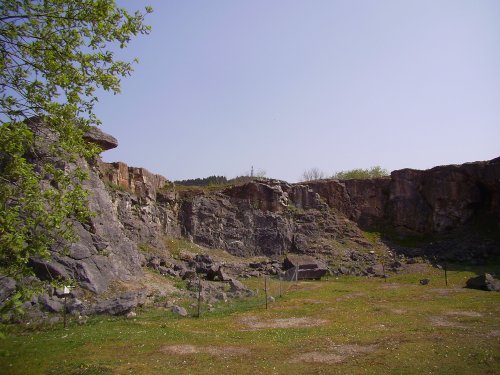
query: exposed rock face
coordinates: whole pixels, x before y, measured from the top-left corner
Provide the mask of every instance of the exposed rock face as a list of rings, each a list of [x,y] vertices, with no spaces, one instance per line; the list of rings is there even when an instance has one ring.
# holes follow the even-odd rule
[[[67,255],[55,246],[53,250],[53,261],[49,262],[32,258],[32,263],[39,277],[49,280],[58,276],[64,279],[73,278],[77,279],[82,287],[98,294],[105,292],[112,281],[130,281],[142,274],[141,266],[142,258],[135,243],[125,236],[122,225],[119,221],[108,192],[96,171],[88,167],[85,162],[80,161],[81,166],[87,169],[89,173],[89,179],[84,182],[84,187],[93,193],[89,197],[89,207],[96,215],[90,218],[87,224],[74,223],[79,240],[75,243],[71,244]]]
[[[405,169],[392,172],[390,178],[382,178],[367,180],[353,180],[339,181],[333,180],[313,182],[309,184],[312,190],[318,193],[328,204],[346,215],[363,227],[370,228],[389,228],[403,234],[419,234],[440,232],[458,228],[480,214],[488,215],[494,218],[500,218],[500,157],[490,161],[437,167],[425,171]]]
[[[165,178],[141,168],[130,167],[123,163],[105,163],[100,161],[91,166],[81,159],[78,164],[90,173],[84,187],[93,193],[89,197],[90,209],[96,213],[86,224],[74,223],[79,239],[66,253],[54,246],[52,262],[32,258],[32,265],[41,279],[75,278],[82,287],[96,294],[97,305],[84,307],[87,312],[125,314],[144,301],[144,293],[123,294],[106,300],[100,298],[116,282],[132,282],[143,275],[142,266],[152,267],[162,274],[190,279],[205,273],[209,279],[232,280],[231,289],[240,287],[220,266],[203,257],[184,262],[172,260],[163,238],[186,236],[195,243],[210,248],[219,248],[241,257],[264,255],[271,257],[292,253],[322,257],[338,256],[343,263],[356,262],[363,265],[363,270],[340,266],[337,273],[380,274],[379,260],[367,251],[375,245],[365,238],[360,228],[389,229],[399,234],[434,234],[456,229],[466,230],[471,222],[479,218],[487,218],[487,223],[500,231],[500,157],[491,161],[438,167],[425,171],[406,169],[393,172],[390,177],[367,180],[326,180],[295,184],[274,180],[256,180],[215,192],[177,192],[174,185]],[[116,139],[94,129],[86,135],[86,140],[99,144],[104,150],[117,146]],[[467,244],[449,240],[439,248],[455,259],[470,251]],[[498,253],[498,247],[480,239],[474,242],[474,251],[480,254]],[[0,277],[0,300],[6,298],[16,289],[11,280]],[[257,272],[277,273],[280,266],[272,264],[260,267]],[[302,268],[311,277],[326,271],[326,267]],[[140,250],[152,248],[164,255],[145,257]],[[47,309],[57,310],[57,298],[45,302]],[[435,248],[423,248],[431,254]]]
[[[259,181],[253,181],[241,186],[234,187],[212,195],[202,194],[184,200],[180,212],[180,219],[183,229],[183,234],[199,244],[208,247],[225,249],[234,255],[243,256],[259,255],[276,256],[289,252],[310,253],[333,252],[333,242],[339,238],[356,238],[362,242],[362,235],[349,220],[339,213],[334,212],[329,206],[321,201],[320,196],[304,185],[291,185],[284,182],[271,181],[269,185]]]
[[[102,179],[111,187],[110,192],[114,208],[127,237],[137,244],[143,246],[150,246],[160,249],[164,249],[163,236],[180,237],[180,227],[178,223],[178,197],[169,181],[162,176],[152,173],[143,168],[128,167],[125,163],[109,163],[99,162],[99,168]]]

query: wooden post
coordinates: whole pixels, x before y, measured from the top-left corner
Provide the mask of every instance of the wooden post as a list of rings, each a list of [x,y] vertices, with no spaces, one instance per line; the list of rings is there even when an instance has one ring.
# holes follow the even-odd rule
[[[198,278],[198,299],[197,314],[198,319],[200,316],[201,298],[201,280],[202,279]]]
[[[266,309],[268,309],[268,298],[267,283],[267,276],[264,276],[265,286],[265,293],[266,305]]]
[[[383,271],[384,282],[388,281],[387,280],[386,274],[385,271],[385,266],[384,261],[382,261],[382,265]]]

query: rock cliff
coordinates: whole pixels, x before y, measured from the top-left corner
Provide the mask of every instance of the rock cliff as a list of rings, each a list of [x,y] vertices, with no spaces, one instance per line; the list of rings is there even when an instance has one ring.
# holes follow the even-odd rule
[[[407,169],[392,172],[389,177],[366,180],[322,180],[296,184],[267,179],[256,179],[245,184],[212,190],[177,188],[164,177],[140,168],[130,167],[121,162],[107,163],[97,160],[91,166],[84,161],[78,161],[90,174],[84,186],[90,191],[89,206],[97,214],[86,224],[75,223],[75,227],[80,239],[64,254],[54,249],[52,262],[33,259],[32,264],[41,280],[56,277],[75,278],[83,288],[95,294],[97,300],[89,311],[104,312],[107,306],[113,306],[112,311],[126,312],[127,308],[117,310],[118,301],[128,301],[131,307],[145,299],[145,291],[118,296],[111,302],[103,298],[119,283],[135,283],[144,276],[144,267],[151,267],[163,274],[186,277],[206,268],[216,272],[212,265],[201,267],[190,259],[183,263],[172,257],[173,250],[165,239],[185,238],[203,247],[222,249],[241,258],[260,255],[276,259],[290,252],[325,259],[335,272],[350,272],[342,264],[351,264],[351,271],[366,274],[377,268],[377,258],[398,252],[407,255],[444,256],[453,259],[468,259],[472,256],[486,257],[499,254],[500,192],[500,158],[489,161],[437,167],[423,171]],[[86,135],[86,139],[108,149],[118,146],[116,139],[95,129]],[[415,247],[391,242],[408,236],[418,236],[423,240]],[[378,240],[365,231],[381,232]],[[276,272],[276,261],[270,269]]]

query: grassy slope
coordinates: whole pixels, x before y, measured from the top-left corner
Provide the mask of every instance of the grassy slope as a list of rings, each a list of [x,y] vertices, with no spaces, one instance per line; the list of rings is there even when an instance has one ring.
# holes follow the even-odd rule
[[[266,310],[262,306],[262,291],[256,299],[219,307],[215,312],[204,314],[200,319],[174,317],[169,311],[141,311],[136,319],[97,317],[84,326],[72,325],[66,331],[61,326],[35,330],[17,327],[2,327],[8,335],[0,341],[0,374],[7,374],[215,374],[431,374],[500,374],[500,293],[463,289],[466,278],[474,274],[467,271],[449,272],[449,287],[445,287],[440,270],[421,267],[419,273],[391,277],[386,284],[382,280],[349,277],[288,285],[283,287],[287,292]],[[321,324],[314,327],[265,328],[256,330],[244,323],[249,318],[265,324],[305,317]],[[193,347],[180,346],[181,350],[199,351],[191,354],[174,354],[171,346],[187,344]],[[432,284],[425,286],[417,285],[421,277],[429,277]],[[272,294],[278,295],[278,283],[271,284]],[[258,287],[258,279],[250,281],[251,287]]]

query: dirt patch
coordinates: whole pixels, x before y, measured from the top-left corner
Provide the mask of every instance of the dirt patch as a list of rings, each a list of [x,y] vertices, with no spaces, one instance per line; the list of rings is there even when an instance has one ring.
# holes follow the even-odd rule
[[[322,319],[316,319],[304,317],[298,318],[293,317],[289,318],[277,319],[272,319],[264,321],[259,321],[255,316],[251,316],[247,317],[242,317],[241,322],[252,330],[256,330],[270,328],[294,328],[313,327],[323,325],[329,321]]]
[[[354,298],[359,297],[365,296],[365,293],[360,292],[356,292],[354,293],[350,293],[337,298],[336,301],[339,302],[350,299]]]
[[[365,354],[373,352],[378,347],[375,345],[363,345],[351,344],[349,345],[334,345],[332,349],[338,353],[342,355],[347,355],[352,356],[360,354]]]
[[[201,353],[211,354],[212,355],[221,357],[230,356],[246,355],[250,353],[250,350],[245,348],[227,346],[219,347],[211,347],[188,345],[171,345],[162,347],[161,351],[164,352],[180,355],[185,355]]]
[[[310,363],[338,364],[342,362],[346,359],[343,356],[332,353],[324,352],[309,352],[301,354],[294,358],[289,361],[292,363],[301,363],[303,362]]]
[[[401,284],[389,283],[391,284],[385,284],[379,287],[382,289],[397,289],[401,288]]]
[[[430,318],[431,324],[434,326],[440,327],[459,328],[467,328],[467,327],[457,322],[451,320],[450,321],[448,317],[444,316],[433,316],[431,317]]]
[[[320,300],[308,299],[306,299],[301,301],[304,303],[311,304],[327,304],[327,302]]]
[[[494,330],[490,332],[489,332],[488,336],[493,337],[500,337],[500,330]]]
[[[466,290],[462,288],[434,288],[436,289],[431,289],[428,291],[439,295],[449,295],[453,293],[460,292],[465,292]]]
[[[291,363],[298,363],[302,362],[311,363],[339,364],[357,356],[368,354],[376,350],[377,346],[375,345],[363,345],[351,344],[349,345],[333,345],[330,351],[318,352],[318,351],[303,353],[295,357],[290,360]]]
[[[401,309],[391,309],[390,311],[394,313],[399,315],[403,315],[407,313],[407,310]]]
[[[447,315],[463,317],[482,317],[482,314],[472,311],[451,311],[446,313]]]

